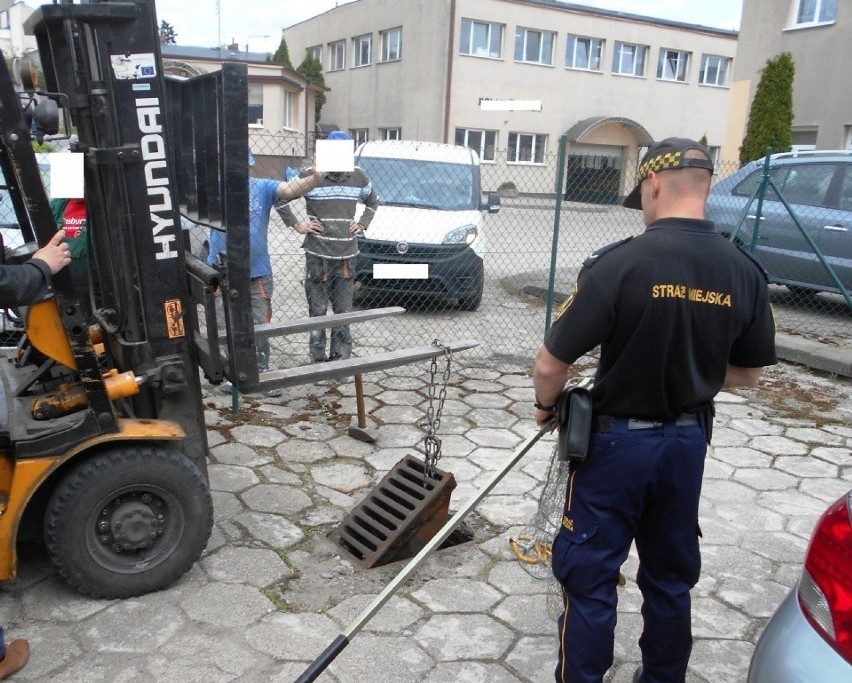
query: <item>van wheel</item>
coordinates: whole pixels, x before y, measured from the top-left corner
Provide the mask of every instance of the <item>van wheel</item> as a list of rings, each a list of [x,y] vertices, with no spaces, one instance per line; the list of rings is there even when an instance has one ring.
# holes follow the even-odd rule
[[[48,551],[61,576],[83,594],[96,598],[127,598],[167,587],[187,571],[206,547],[213,524],[212,500],[208,486],[200,470],[181,452],[160,447],[135,445],[111,449],[100,453],[68,472],[54,490],[45,512],[44,533]]]

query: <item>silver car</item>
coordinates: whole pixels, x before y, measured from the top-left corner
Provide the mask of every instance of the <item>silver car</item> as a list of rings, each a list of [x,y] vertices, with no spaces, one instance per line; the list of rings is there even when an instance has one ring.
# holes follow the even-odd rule
[[[833,152],[807,152],[776,154],[771,157],[770,175],[799,220],[808,236],[799,229],[777,193],[768,185],[760,214],[757,218],[757,201],[752,202],[746,214],[746,208],[763,175],[764,160],[754,161],[715,184],[707,203],[707,218],[715,222],[717,230],[728,237],[732,234],[745,214],[745,219],[736,234],[737,241],[747,247],[753,246],[755,255],[767,271],[772,282],[802,293],[840,292],[838,284],[818,257],[813,245],[822,253],[845,291],[852,289],[852,150]]]
[[[760,638],[752,658],[747,683],[852,683],[852,490],[826,510],[815,528],[806,556],[801,579],[771,618]]]

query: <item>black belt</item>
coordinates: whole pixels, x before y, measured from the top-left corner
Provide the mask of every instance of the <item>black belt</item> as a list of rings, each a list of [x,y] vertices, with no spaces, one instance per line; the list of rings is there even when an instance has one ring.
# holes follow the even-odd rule
[[[659,421],[643,420],[639,419],[601,415],[595,415],[593,418],[593,432],[610,432],[614,431],[616,426],[626,425],[626,430],[635,430],[654,429],[661,428],[667,424],[674,424],[677,426],[693,426],[699,424],[698,414],[685,413],[680,415],[675,420]]]

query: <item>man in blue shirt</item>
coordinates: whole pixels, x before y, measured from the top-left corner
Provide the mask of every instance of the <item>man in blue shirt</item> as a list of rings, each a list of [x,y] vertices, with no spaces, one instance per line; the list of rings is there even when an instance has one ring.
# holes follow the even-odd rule
[[[258,178],[249,178],[250,269],[252,318],[255,324],[269,323],[272,318],[271,300],[273,291],[273,278],[268,245],[268,227],[271,207],[278,196],[279,181],[274,179]],[[215,266],[220,265],[220,255],[223,259],[227,238],[223,232],[211,229],[208,265]],[[268,340],[256,340],[258,363],[258,370],[263,373],[269,369],[269,361],[270,349]]]

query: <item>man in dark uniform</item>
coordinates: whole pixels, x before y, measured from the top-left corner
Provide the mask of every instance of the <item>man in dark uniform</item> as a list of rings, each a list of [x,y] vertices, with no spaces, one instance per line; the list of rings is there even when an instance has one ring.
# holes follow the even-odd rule
[[[63,242],[64,234],[60,229],[46,245],[37,251],[28,262],[20,265],[0,265],[0,307],[7,308],[29,305],[41,300],[48,294],[51,283],[50,276],[71,263],[71,251],[68,245]],[[24,639],[16,639],[7,645],[5,642],[4,629],[0,627],[0,679],[5,679],[20,670],[28,661],[30,649],[28,641]]]
[[[556,399],[568,378],[571,364],[600,344],[600,358],[592,391],[595,416],[589,454],[570,474],[562,523],[552,550],[553,572],[562,585],[565,608],[559,620],[560,649],[556,675],[557,683],[600,683],[613,660],[619,570],[635,538],[640,563],[636,581],[643,595],[642,664],[632,679],[639,683],[683,683],[692,646],[690,591],[700,576],[698,509],[704,460],[710,438],[714,396],[723,388],[755,386],[764,366],[775,364],[774,329],[765,273],[749,256],[715,232],[712,223],[704,220],[704,205],[710,189],[713,165],[707,148],[689,139],[668,138],[652,146],[641,161],[636,186],[623,205],[642,209],[646,230],[643,234],[597,251],[583,264],[574,293],[547,334],[535,364],[536,422],[543,425],[551,416]]]

